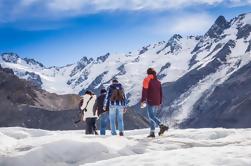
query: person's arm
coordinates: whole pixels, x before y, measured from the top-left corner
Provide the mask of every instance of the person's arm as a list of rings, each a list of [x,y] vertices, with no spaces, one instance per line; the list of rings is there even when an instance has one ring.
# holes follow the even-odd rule
[[[162,103],[163,97],[163,93],[162,86],[160,83],[160,106]]]
[[[106,110],[106,109],[109,105],[109,100],[111,99],[109,99],[111,91],[110,93],[110,85],[107,89],[107,93],[105,97],[104,104],[104,108],[102,109]]]
[[[125,103],[124,109],[124,113],[126,113],[127,112],[128,100],[125,93],[123,86],[122,88],[123,93],[124,97],[123,95],[124,99],[124,103]]]
[[[147,100],[147,96],[148,90],[149,82],[147,78],[145,78],[143,82],[142,95],[141,99],[141,103],[148,101]]]
[[[98,98],[97,98],[93,107],[93,115],[95,116],[97,112],[98,107],[98,103],[96,102],[98,102]]]
[[[81,100],[80,98],[79,109],[80,110],[82,110],[82,108],[81,108],[83,104],[84,100],[83,97]]]

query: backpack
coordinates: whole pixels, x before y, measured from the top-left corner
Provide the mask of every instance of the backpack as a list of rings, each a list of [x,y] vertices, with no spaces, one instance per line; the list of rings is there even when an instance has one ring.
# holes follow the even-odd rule
[[[124,92],[122,88],[117,87],[113,89],[111,95],[111,99],[109,99],[113,102],[118,101],[124,101],[125,100],[125,96]]]

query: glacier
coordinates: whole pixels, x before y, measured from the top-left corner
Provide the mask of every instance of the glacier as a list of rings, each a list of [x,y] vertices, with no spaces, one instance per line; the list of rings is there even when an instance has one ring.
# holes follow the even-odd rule
[[[0,166],[25,166],[29,165],[44,166],[90,166],[109,165],[124,166],[128,165],[136,166],[140,165],[173,166],[185,165],[196,166],[251,166],[251,129],[226,129],[222,128],[186,129],[172,129],[163,136],[153,139],[145,138],[148,133],[148,129],[125,131],[125,137],[113,136],[109,135],[105,136],[85,136],[83,130],[69,131],[49,131],[37,129],[31,129],[16,127],[9,128],[0,128]]]

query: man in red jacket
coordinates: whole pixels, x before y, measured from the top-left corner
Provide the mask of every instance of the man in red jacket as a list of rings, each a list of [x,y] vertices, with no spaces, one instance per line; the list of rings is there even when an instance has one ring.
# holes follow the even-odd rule
[[[143,84],[142,97],[141,101],[141,105],[142,109],[145,105],[147,106],[147,110],[148,116],[150,123],[150,135],[147,137],[154,138],[155,136],[155,127],[156,125],[160,127],[159,135],[161,135],[166,131],[168,130],[168,126],[163,125],[160,121],[156,115],[158,110],[159,110],[162,103],[162,88],[161,83],[157,78],[155,70],[153,68],[149,68],[147,71],[148,76],[144,79]]]

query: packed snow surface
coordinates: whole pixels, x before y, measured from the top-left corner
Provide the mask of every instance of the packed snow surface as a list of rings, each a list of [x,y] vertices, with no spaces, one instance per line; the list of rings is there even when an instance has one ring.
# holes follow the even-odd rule
[[[125,131],[125,137],[113,136],[88,136],[84,135],[84,131],[49,131],[32,129],[18,128],[0,128],[0,165],[3,166],[54,166],[86,166],[90,165],[94,166],[105,165],[125,165],[135,166],[146,165],[169,166],[180,166],[178,165],[189,166],[251,166],[251,129],[224,129],[220,128],[214,129],[188,129],[184,130],[178,129],[171,129],[166,135],[152,139],[146,138],[149,130],[143,130]]]

